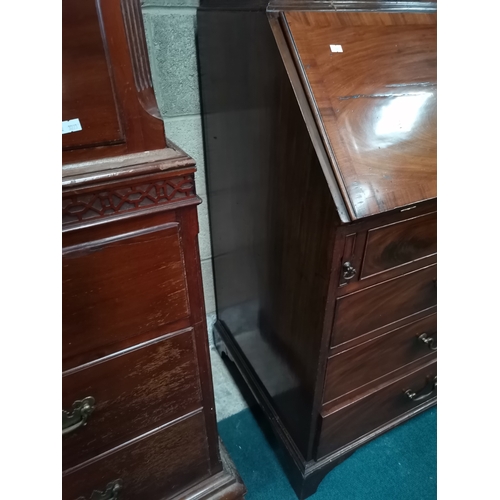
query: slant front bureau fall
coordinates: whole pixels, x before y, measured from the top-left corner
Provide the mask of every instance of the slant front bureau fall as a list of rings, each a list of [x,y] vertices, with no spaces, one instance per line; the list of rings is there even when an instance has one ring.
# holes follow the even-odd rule
[[[436,4],[423,2],[311,2],[202,0],[198,16],[200,66],[209,200],[217,307],[216,340],[220,350],[233,359],[265,412],[282,446],[282,462],[299,499],[311,495],[327,472],[367,442],[437,403],[436,261],[437,206],[436,179]]]

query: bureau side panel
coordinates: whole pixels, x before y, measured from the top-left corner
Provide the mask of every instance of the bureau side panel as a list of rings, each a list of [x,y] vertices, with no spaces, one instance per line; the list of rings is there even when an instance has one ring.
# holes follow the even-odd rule
[[[220,12],[200,11],[198,15],[198,33],[209,203],[218,319],[226,326],[267,393],[282,422],[305,458],[309,456],[308,445],[312,435],[313,407],[335,232],[338,222],[333,202],[272,34],[265,12]]]

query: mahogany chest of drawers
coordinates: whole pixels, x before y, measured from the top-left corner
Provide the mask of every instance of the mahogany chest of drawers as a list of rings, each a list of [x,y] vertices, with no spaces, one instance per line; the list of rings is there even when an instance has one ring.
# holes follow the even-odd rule
[[[283,465],[299,498],[311,496],[326,473],[366,442],[436,404],[437,297],[436,86],[436,4],[423,2],[285,2],[204,0],[198,15],[199,47],[208,185],[218,320],[216,327],[217,345],[233,359],[261,405],[281,443]]]
[[[63,135],[62,214],[63,325],[62,340],[62,452],[64,500],[91,500],[242,499],[245,489],[218,439],[209,355],[198,246],[197,197],[194,183],[195,161],[166,139],[152,89],[139,2],[134,0],[63,0]]]

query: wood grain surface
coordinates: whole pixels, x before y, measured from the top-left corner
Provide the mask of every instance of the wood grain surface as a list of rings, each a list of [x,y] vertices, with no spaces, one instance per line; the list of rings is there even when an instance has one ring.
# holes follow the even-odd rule
[[[317,108],[317,119],[328,145],[332,165],[342,186],[353,218],[361,218],[436,197],[436,124],[437,92],[436,45],[436,14],[363,12],[359,13],[309,12],[286,12],[285,17],[312,95],[312,100]],[[330,45],[340,45],[343,52],[332,52]]]

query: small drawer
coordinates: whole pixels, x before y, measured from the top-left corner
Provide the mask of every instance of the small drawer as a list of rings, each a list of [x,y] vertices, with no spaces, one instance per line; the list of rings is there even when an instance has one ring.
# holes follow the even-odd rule
[[[326,403],[365,385],[421,358],[428,356],[434,356],[437,348],[437,338],[436,313],[408,325],[396,329],[332,356],[328,361],[323,402]]]
[[[389,270],[432,255],[437,253],[437,213],[436,212],[411,219],[368,230],[363,261],[360,274],[361,279]]]
[[[327,414],[321,415],[320,435],[316,458],[318,459],[343,447],[357,439],[363,437],[406,413],[416,409],[420,405],[434,401],[437,394],[437,364],[433,362],[420,369],[409,374],[354,402],[349,403]]]
[[[170,223],[95,240],[64,248],[62,272],[63,308],[62,314],[63,332],[63,359],[97,351],[101,348],[135,336],[153,331],[167,332],[166,326],[180,319],[189,317],[190,313],[183,249],[181,244],[180,227],[179,223]]]
[[[109,497],[96,494],[96,498],[105,498],[121,500],[140,500],[169,498],[210,476],[210,463],[204,416],[200,411],[179,421],[161,427],[143,437],[134,440],[112,451],[63,473],[62,487],[64,500],[90,499],[94,491],[103,493],[108,492]],[[111,496],[113,487],[119,489],[117,496]]]
[[[436,277],[436,265],[427,267],[341,297],[337,298],[331,345],[339,345],[350,340],[435,306],[437,302]]]
[[[63,417],[63,471],[133,438],[198,408],[201,406],[201,391],[197,364],[193,329],[182,332],[171,334],[126,351],[63,373],[63,411],[67,412]],[[94,399],[90,411],[75,410],[71,412],[74,403],[90,397]]]

